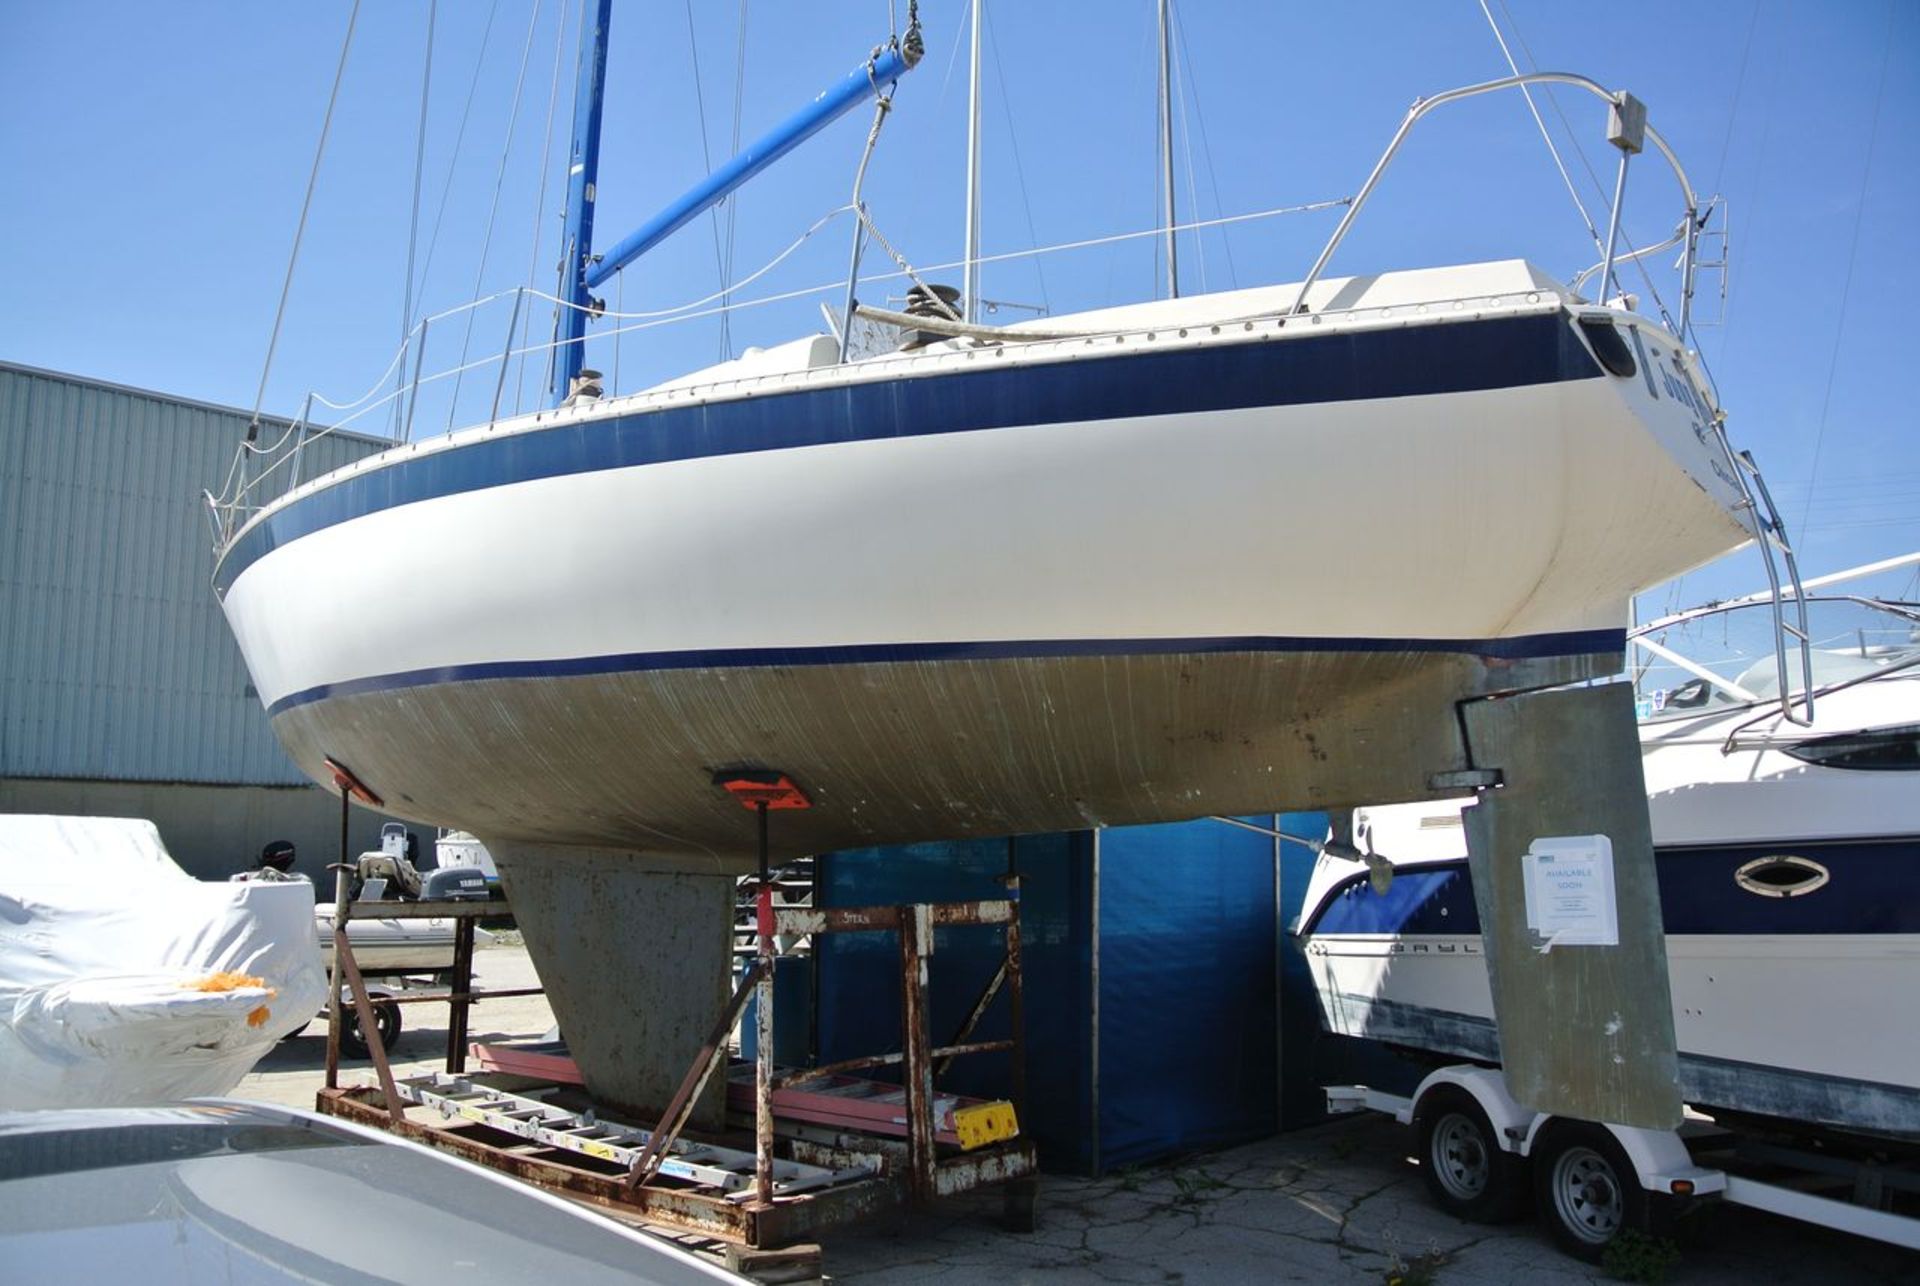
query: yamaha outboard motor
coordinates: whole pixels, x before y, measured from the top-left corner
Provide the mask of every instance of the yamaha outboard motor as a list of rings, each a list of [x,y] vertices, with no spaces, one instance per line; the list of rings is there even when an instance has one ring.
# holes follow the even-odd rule
[[[421,900],[490,901],[491,894],[484,875],[479,869],[471,867],[447,867],[428,872],[423,876]]]

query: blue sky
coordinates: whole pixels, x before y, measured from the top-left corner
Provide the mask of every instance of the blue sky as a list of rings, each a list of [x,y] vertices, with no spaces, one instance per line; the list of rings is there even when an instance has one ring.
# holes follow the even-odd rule
[[[1900,0],[1640,2],[1593,6],[1508,0],[1493,5],[1522,64],[1582,72],[1641,96],[1705,193],[1726,195],[1732,250],[1724,312],[1709,276],[1702,339],[1739,444],[1755,450],[1814,572],[1920,547],[1920,468],[1905,303],[1920,294],[1920,7]],[[0,357],[225,403],[251,406],[349,5],[0,2]],[[1183,220],[1343,197],[1356,189],[1412,99],[1506,71],[1475,0],[1283,5],[1177,0],[1182,108],[1176,147]],[[1148,229],[1156,218],[1152,1],[988,3],[985,247],[989,254]],[[560,168],[537,201],[556,49],[562,71],[549,154],[567,145],[576,0],[441,0],[437,14],[416,277],[428,312],[526,282],[552,290]],[[739,55],[741,129],[748,138],[851,68],[888,32],[888,0],[803,4],[747,0],[744,43],[737,0],[617,0],[597,241],[609,244],[730,152]],[[310,388],[346,402],[377,381],[400,333],[427,11],[424,0],[364,5],[265,403],[290,414]],[[1579,219],[1520,96],[1502,94],[1439,113],[1422,126],[1333,265],[1335,273],[1527,256],[1564,279],[1594,258]],[[928,59],[902,82],[865,194],[882,233],[916,265],[957,259],[962,239],[966,0],[924,0]],[[756,270],[846,198],[869,115],[841,120],[744,192],[734,217],[734,277]],[[736,314],[728,338],[711,318],[595,343],[589,360],[630,388],[818,325],[818,295]],[[983,295],[1059,311],[1150,297],[1159,281],[1151,239],[987,267]],[[1298,280],[1338,216],[1331,212],[1264,220],[1182,238],[1184,290]],[[609,303],[630,312],[669,307],[718,289],[716,227],[702,219],[631,270]],[[1565,90],[1539,101],[1594,217],[1606,205],[1584,165],[1612,179],[1598,102]],[[835,221],[744,294],[753,298],[827,283],[843,275],[849,230]],[[1637,245],[1660,239],[1680,215],[1671,180],[1644,157],[1633,169],[1625,231]],[[509,307],[501,301],[434,332],[428,369],[499,350]],[[484,417],[496,369],[464,378],[458,405],[424,398],[417,433]],[[1754,587],[1761,575],[1752,554],[1688,578],[1681,601]],[[507,132],[522,58],[527,68],[510,147]],[[500,204],[483,264],[495,186]],[[862,289],[876,303],[898,285]]]

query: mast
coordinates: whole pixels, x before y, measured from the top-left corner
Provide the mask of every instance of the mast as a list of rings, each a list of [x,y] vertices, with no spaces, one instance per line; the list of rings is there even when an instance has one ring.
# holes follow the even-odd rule
[[[1172,95],[1170,45],[1170,0],[1158,0],[1159,58],[1159,148],[1161,163],[1162,225],[1164,229],[1167,298],[1179,297],[1177,258],[1173,139],[1172,134]]]
[[[972,0],[967,182],[966,191],[964,306],[965,321],[972,324],[979,323],[980,191],[981,69],[983,11],[985,0]]]
[[[594,208],[596,202],[607,42],[612,0],[582,0],[582,23],[560,274],[557,294],[568,306],[557,307],[550,384],[551,402],[557,406],[570,395],[572,383],[584,366],[584,339],[592,301],[586,278],[591,255]]]

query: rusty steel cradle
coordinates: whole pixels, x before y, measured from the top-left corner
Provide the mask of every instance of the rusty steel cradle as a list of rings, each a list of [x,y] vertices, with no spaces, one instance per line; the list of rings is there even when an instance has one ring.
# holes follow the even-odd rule
[[[435,901],[362,908],[348,898],[346,818],[350,797],[380,803],[344,766],[330,761],[342,798],[341,863],[335,867],[335,996],[344,984],[364,1033],[377,1085],[342,1088],[338,1071],[344,1013],[340,1003],[330,1006],[325,1087],[318,1093],[316,1110],[402,1135],[626,1217],[752,1249],[778,1248],[901,1204],[916,1206],[990,1184],[1002,1184],[1007,1225],[1018,1232],[1033,1228],[1036,1162],[1033,1144],[1017,1131],[1025,1094],[1018,876],[1008,871],[1002,899],[855,908],[775,907],[765,862],[766,804],[742,800],[759,815],[763,855],[756,897],[756,954],[653,1129],[612,1126],[588,1109],[567,1132],[583,1140],[619,1139],[624,1146],[552,1147],[528,1142],[528,1132],[494,1129],[480,1110],[459,1111],[445,1085],[465,1073],[469,1009],[476,1000],[538,994],[539,988],[475,992],[472,981],[475,922],[498,911],[485,903]],[[777,937],[890,932],[899,938],[902,1050],[810,1068],[775,1070],[772,986]],[[712,1075],[726,1063],[728,1035],[757,996],[752,1185],[688,1183],[686,1166],[662,1167],[682,1146],[681,1135]],[[456,923],[456,946],[450,993],[371,999],[345,930],[348,921],[377,914],[381,918],[449,917]],[[901,1070],[906,1126],[904,1139],[775,1122],[773,1100],[776,1090],[854,1071],[896,1066]],[[996,925],[1004,933],[1005,956],[953,1038],[936,1047],[930,1038],[927,987],[937,928]],[[1011,1102],[986,1104],[970,1135],[982,1142],[960,1150],[943,1149],[936,1136],[934,1080],[959,1056],[1005,1054],[1011,1059]],[[450,1004],[445,1077],[396,1082],[373,1006],[428,1001]],[[782,1134],[792,1163],[833,1172],[836,1182],[775,1183],[776,1136]],[[974,1032],[1002,990],[1008,995],[1012,1031],[1004,1040],[973,1040]],[[436,1108],[423,1120],[408,1116],[408,1105]]]

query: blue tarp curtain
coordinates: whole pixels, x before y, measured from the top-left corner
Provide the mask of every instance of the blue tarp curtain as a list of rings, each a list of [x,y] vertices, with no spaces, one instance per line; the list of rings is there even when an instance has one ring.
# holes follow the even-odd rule
[[[1306,850],[1213,821],[1023,837],[1012,848],[1022,882],[1028,1057],[1027,1127],[1050,1170],[1089,1173],[1271,1134],[1280,1122],[1277,1026],[1282,1010],[1301,1037],[1288,1047],[1305,1068],[1319,1024],[1303,962],[1286,973],[1288,999],[1277,1006],[1281,947],[1275,847],[1306,854],[1306,866],[1288,870],[1287,890],[1297,903],[1312,861]],[[829,854],[818,861],[818,897],[823,906],[853,906],[995,897],[1008,864],[1007,840],[900,846]],[[838,934],[818,941],[818,1059],[824,1062],[899,1049],[898,945],[891,934]],[[932,1037],[938,1044],[952,1037],[1000,960],[1001,936],[996,929],[940,930],[930,971]],[[1010,1091],[1004,1057],[959,1059],[940,1086],[964,1094],[1001,1097]],[[1008,1031],[1005,998],[998,1000],[977,1034],[991,1040]],[[1289,815],[1295,833],[1325,834],[1323,816]],[[1289,1086],[1289,1100],[1300,1098],[1307,1120],[1317,1111],[1317,1090]],[[1247,819],[1272,828],[1274,815]]]

